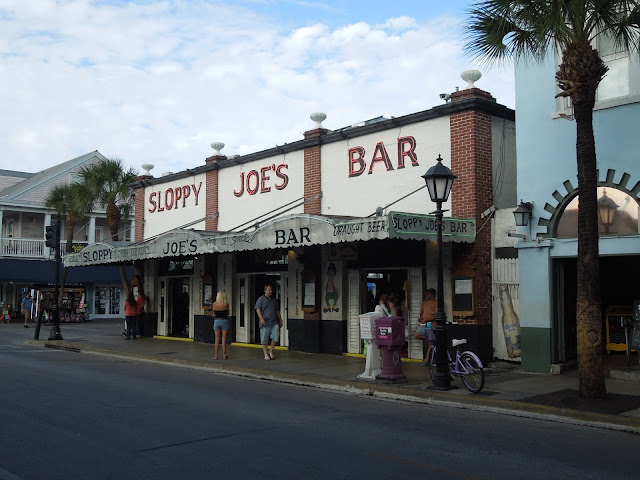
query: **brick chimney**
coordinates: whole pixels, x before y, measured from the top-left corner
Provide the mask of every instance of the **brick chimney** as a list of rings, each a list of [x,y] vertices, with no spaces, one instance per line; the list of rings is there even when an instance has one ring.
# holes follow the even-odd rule
[[[306,200],[320,194],[322,190],[321,165],[321,146],[319,141],[314,145],[304,150],[304,170],[305,174],[304,183],[304,198]],[[321,122],[325,120],[327,115],[321,112],[315,112],[310,115],[310,119],[316,123],[314,129],[304,132],[305,139],[317,137],[327,134],[330,131],[321,126]],[[304,213],[317,214],[321,214],[321,198],[319,197],[304,204]]]
[[[493,204],[492,169],[492,115],[477,108],[476,104],[470,103],[469,108],[457,111],[450,115],[451,157],[451,169],[457,177],[452,189],[452,217],[475,219],[477,228],[483,225],[487,219],[482,219],[481,214]],[[453,319],[459,323],[482,325],[490,325],[492,316],[491,301],[491,229],[489,223],[478,233],[473,244],[453,244],[455,263],[451,269],[451,276],[467,276],[475,278],[475,314],[470,317]],[[460,76],[468,83],[466,88],[451,94],[451,102],[458,102],[476,98],[496,102],[490,93],[475,87],[474,83],[482,76],[478,70],[466,70]]]
[[[135,225],[134,230],[134,241],[138,242],[144,240],[144,222],[145,218],[144,199],[144,194],[145,190],[143,186],[136,188],[134,195],[134,207],[135,211],[134,216],[134,221]],[[135,182],[140,182],[154,177],[149,172],[154,168],[153,164],[146,163],[141,165],[144,171],[143,173],[135,178]]]
[[[213,231],[217,230],[219,213],[218,208],[218,169],[212,168],[206,171],[206,211],[205,230],[209,231]],[[214,150],[214,155],[206,158],[205,163],[208,165],[214,165],[217,161],[226,159],[227,157],[219,152],[226,145],[222,142],[212,142],[211,146]]]

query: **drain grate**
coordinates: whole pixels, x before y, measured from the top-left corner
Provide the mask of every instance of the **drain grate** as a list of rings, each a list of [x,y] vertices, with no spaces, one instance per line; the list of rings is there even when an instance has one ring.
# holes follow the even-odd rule
[[[60,350],[68,351],[77,353],[81,352],[81,349],[79,348],[50,344],[45,344],[45,348],[55,349]]]

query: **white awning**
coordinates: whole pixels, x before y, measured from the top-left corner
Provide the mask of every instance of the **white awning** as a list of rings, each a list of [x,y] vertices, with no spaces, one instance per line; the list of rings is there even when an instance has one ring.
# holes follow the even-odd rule
[[[64,265],[68,267],[104,264],[156,258],[266,249],[293,248],[315,245],[394,238],[420,240],[437,240],[436,220],[434,216],[397,212],[390,212],[387,216],[347,219],[304,214],[298,214],[281,217],[259,225],[252,231],[239,233],[207,232],[188,230],[174,230],[145,241],[126,246],[116,246],[104,243],[89,245],[79,252],[63,256]],[[475,220],[446,218],[443,221],[443,242],[473,243],[475,239]]]

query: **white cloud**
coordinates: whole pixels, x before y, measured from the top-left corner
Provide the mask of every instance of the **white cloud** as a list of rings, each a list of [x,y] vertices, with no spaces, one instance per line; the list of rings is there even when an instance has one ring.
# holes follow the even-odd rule
[[[303,138],[303,132],[314,126],[308,115],[315,111],[327,112],[326,128],[334,129],[380,115],[401,116],[441,104],[438,94],[464,85],[458,74],[471,66],[461,55],[458,20],[447,16],[423,22],[409,16],[397,16],[376,24],[347,20],[337,28],[318,21],[287,28],[272,16],[266,17],[240,7],[204,1],[162,1],[98,3],[87,0],[13,2],[0,0],[0,102],[6,106],[0,113],[1,168],[34,172],[96,149],[108,157],[119,157],[137,168],[143,163],[155,164],[154,175],[201,166],[212,151],[208,145],[213,141],[225,142],[224,154],[246,154]],[[485,72],[477,86],[493,93],[499,101],[513,107],[513,75],[509,72]]]
[[[404,30],[411,28],[415,28],[418,26],[415,19],[407,16],[403,16],[399,17],[393,18],[388,19],[385,23],[377,26],[376,28],[389,29],[397,31]]]

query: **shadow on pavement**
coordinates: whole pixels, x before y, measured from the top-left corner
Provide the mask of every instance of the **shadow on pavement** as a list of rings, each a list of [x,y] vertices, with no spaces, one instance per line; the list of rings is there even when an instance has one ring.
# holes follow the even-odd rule
[[[566,389],[546,394],[533,396],[521,399],[520,401],[539,405],[544,405],[559,408],[565,408],[596,413],[610,414],[617,415],[635,409],[640,408],[640,396],[617,394],[608,394],[605,400],[596,399],[590,399],[580,398],[578,390]]]

